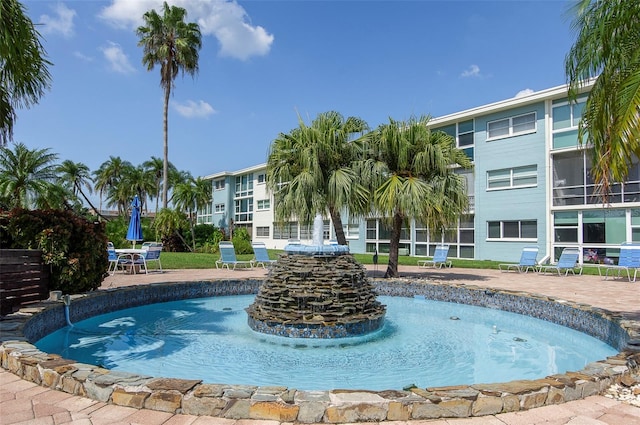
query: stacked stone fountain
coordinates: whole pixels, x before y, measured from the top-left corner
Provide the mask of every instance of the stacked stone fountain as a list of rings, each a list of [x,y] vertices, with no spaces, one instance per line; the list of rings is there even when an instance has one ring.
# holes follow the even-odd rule
[[[317,216],[314,225],[313,245],[290,243],[273,267],[260,289],[253,304],[247,308],[249,326],[255,331],[280,336],[302,338],[334,338],[358,336],[377,330],[383,325],[386,307],[377,300],[372,286],[366,276],[366,269],[356,261],[349,251],[347,246],[337,245],[324,245],[322,239],[322,218]]]

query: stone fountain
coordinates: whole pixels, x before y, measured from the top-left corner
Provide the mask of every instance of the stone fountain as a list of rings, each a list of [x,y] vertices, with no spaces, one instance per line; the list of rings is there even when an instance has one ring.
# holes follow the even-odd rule
[[[366,269],[353,258],[347,246],[334,244],[324,245],[322,237],[322,218],[318,215],[314,221],[313,242],[310,246],[299,243],[290,243],[285,248],[285,252],[272,267],[255,300],[247,309],[249,326],[255,331],[280,336],[299,338],[336,338],[358,336],[377,330],[383,325],[386,311],[386,306],[377,301],[373,288],[366,276]]]

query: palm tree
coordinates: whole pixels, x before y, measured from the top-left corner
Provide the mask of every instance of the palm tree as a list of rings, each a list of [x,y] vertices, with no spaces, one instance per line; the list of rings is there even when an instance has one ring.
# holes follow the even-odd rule
[[[589,94],[579,130],[579,139],[593,146],[594,152],[591,172],[595,182],[600,185],[599,189],[606,201],[612,181],[625,181],[633,156],[640,157],[640,3],[636,0],[578,0],[572,10],[575,16],[572,26],[577,33],[577,38],[566,58],[565,64],[571,99],[576,98],[581,88],[597,77]]]
[[[286,134],[282,134],[272,143],[267,163],[267,186],[275,195],[275,213],[277,221],[284,221],[294,216],[303,223],[311,223],[316,214],[328,213],[332,220],[338,244],[347,245],[340,212],[345,206],[355,211],[361,210],[366,203],[366,190],[358,181],[357,176],[350,166],[356,157],[357,136],[362,136],[368,128],[367,123],[357,117],[350,117],[345,120],[338,112],[330,111],[321,114],[308,126],[299,118],[299,127]]]
[[[128,168],[133,166],[129,161],[124,161],[119,157],[110,156],[110,159],[101,164],[98,170],[93,173],[94,177],[95,189],[99,191],[100,197],[100,210],[102,210],[102,203],[103,195],[112,191],[113,189],[118,183]]]
[[[57,166],[55,162],[58,156],[47,149],[37,149],[31,150],[21,143],[16,143],[13,150],[6,147],[0,147],[0,197],[5,205],[12,207],[21,207],[27,209],[42,207],[59,207],[63,205],[60,192],[53,183],[57,178]]]
[[[83,188],[90,194],[93,192],[92,183],[89,167],[82,163],[69,160],[65,160],[57,167],[58,180],[63,186],[68,186],[76,198],[80,194],[97,215],[107,220],[95,207],[91,202],[83,190]]]
[[[164,1],[163,8],[163,16],[161,16],[153,9],[143,15],[145,25],[138,27],[137,34],[140,38],[138,45],[143,47],[143,63],[150,72],[156,65],[160,65],[160,71],[161,77],[160,84],[164,91],[163,127],[164,135],[163,194],[163,207],[167,209],[168,201],[168,112],[169,100],[175,79],[180,72],[194,76],[198,70],[199,49],[201,48],[201,35],[199,27],[196,23],[185,23],[187,13],[185,9],[174,6],[170,6]]]
[[[192,251],[196,251],[196,238],[194,228],[196,222],[198,218],[198,210],[208,203],[211,203],[211,182],[198,177],[197,179],[191,179],[187,182],[177,184],[173,191],[173,201],[180,211],[186,211],[191,229],[191,235]]]
[[[148,211],[147,206],[148,193],[153,193],[155,186],[152,176],[145,172],[143,166],[130,166],[125,168],[120,179],[115,187],[109,193],[109,200],[112,205],[117,205],[119,213],[124,214],[127,210],[134,196],[138,195],[141,204],[140,211]]]
[[[372,135],[367,158],[356,162],[354,165],[362,179],[369,186],[373,211],[388,220],[391,229],[388,267],[384,277],[398,277],[398,250],[402,227],[411,219],[417,219],[427,224],[432,231],[445,229],[455,223],[455,219],[465,211],[468,205],[468,200],[463,178],[455,172],[455,167],[471,168],[471,162],[461,149],[456,148],[454,139],[443,132],[432,132],[428,128],[429,117],[412,118],[406,122],[400,122],[390,119],[389,123],[380,126]]]
[[[24,6],[18,0],[1,0],[0,5],[0,26],[2,33],[0,40],[0,146],[4,145],[13,138],[13,126],[17,116],[15,108],[26,107],[36,104],[50,86],[51,76],[47,67],[52,64],[46,58],[46,53],[40,40],[40,36],[33,23],[26,14]]]
[[[192,239],[192,249],[194,252],[196,248],[195,241],[195,233],[194,229],[197,218],[197,211],[201,209],[212,201],[211,182],[198,177],[197,179],[190,179],[190,181],[177,184],[173,191],[173,200],[179,210],[186,211],[190,224]]]
[[[156,203],[154,211],[157,215],[159,206],[160,193],[162,185],[164,165],[163,159],[152,156],[150,160],[144,162],[143,167],[145,168],[146,172],[152,175],[156,185],[156,190],[153,196],[150,196],[150,200],[155,198]],[[171,163],[169,166],[172,167]]]

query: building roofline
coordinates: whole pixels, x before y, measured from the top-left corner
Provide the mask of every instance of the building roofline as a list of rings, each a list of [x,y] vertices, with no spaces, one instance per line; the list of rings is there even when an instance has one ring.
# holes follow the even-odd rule
[[[450,114],[434,118],[429,121],[429,127],[433,126],[447,124],[467,119],[517,107],[540,102],[545,100],[563,97],[567,97],[568,88],[568,84],[563,85],[531,93],[531,94],[511,98]],[[580,89],[581,92],[587,92],[593,85],[596,79],[592,79],[584,84]]]
[[[224,171],[204,176],[203,179],[206,180],[211,180],[223,177],[240,175],[266,168],[266,163],[262,163],[253,166],[235,171]]]

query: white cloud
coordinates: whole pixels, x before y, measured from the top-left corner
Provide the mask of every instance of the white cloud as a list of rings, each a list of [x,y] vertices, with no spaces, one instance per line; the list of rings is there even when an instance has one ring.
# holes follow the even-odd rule
[[[78,51],[74,51],[73,54],[74,56],[83,61],[87,62],[91,62],[95,59],[93,57],[85,55],[82,53]]]
[[[254,56],[263,56],[269,53],[274,37],[264,27],[252,25],[249,17],[245,10],[234,0],[212,0],[208,1],[196,0],[171,0],[168,4],[186,8],[188,16],[186,20],[198,23],[203,36],[214,36],[220,44],[220,55],[246,60]],[[162,0],[141,0],[137,1],[125,0],[112,0],[112,4],[101,10],[100,17],[116,27],[134,29],[143,24],[142,17],[147,10],[154,9],[161,14]]]
[[[206,102],[201,100],[197,102],[189,100],[184,103],[174,102],[171,103],[174,109],[181,115],[188,118],[205,118],[213,114],[218,113],[211,105]]]
[[[480,69],[477,65],[473,64],[468,67],[470,68],[461,73],[461,77],[467,78],[468,77],[480,77]]]
[[[112,71],[119,73],[126,74],[130,73],[135,72],[135,68],[131,65],[128,58],[122,49],[120,45],[109,41],[109,45],[101,48],[105,58],[108,62]]]
[[[64,38],[69,38],[74,35],[74,27],[73,20],[76,15],[76,10],[70,9],[62,3],[58,3],[50,8],[56,13],[53,17],[45,14],[40,16],[40,23],[43,24],[41,31],[44,34],[51,34],[60,33]]]
[[[515,98],[518,98],[530,95],[530,94],[534,93],[534,90],[528,88],[518,92],[515,96]]]

